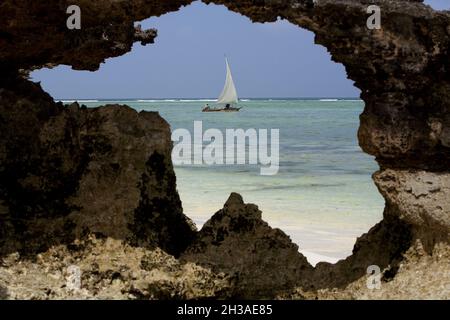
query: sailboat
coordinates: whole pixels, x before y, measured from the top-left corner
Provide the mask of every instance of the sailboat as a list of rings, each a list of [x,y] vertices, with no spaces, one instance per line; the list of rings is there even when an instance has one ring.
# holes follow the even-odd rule
[[[234,82],[232,76],[230,67],[227,58],[225,58],[226,62],[226,72],[227,70],[225,85],[216,103],[220,107],[216,108],[212,108],[208,105],[201,111],[206,112],[236,112],[242,109],[235,106],[238,104],[238,97]]]

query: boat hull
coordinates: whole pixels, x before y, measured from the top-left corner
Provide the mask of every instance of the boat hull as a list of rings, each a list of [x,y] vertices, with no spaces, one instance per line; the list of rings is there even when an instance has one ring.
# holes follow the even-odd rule
[[[241,108],[230,108],[228,109],[203,109],[202,112],[239,112]]]

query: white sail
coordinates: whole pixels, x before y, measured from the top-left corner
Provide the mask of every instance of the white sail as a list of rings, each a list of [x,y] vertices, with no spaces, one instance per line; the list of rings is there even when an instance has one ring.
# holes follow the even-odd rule
[[[237,104],[238,102],[238,98],[237,93],[228,62],[227,58],[226,60],[226,64],[227,72],[225,84],[224,88],[217,101],[217,104]]]

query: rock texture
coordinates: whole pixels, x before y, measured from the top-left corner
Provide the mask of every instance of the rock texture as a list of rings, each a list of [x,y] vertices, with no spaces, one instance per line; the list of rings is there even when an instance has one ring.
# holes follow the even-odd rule
[[[69,243],[90,233],[125,240],[140,246],[159,247],[177,256],[188,245],[194,234],[194,228],[189,219],[183,215],[170,157],[172,144],[169,125],[156,113],[143,112],[139,113],[126,106],[110,105],[95,109],[88,109],[75,103],[69,106],[54,104],[52,99],[42,91],[39,85],[22,80],[0,90],[1,133],[0,140],[0,254],[18,251],[29,254],[44,250],[54,244]]]
[[[389,213],[399,216],[404,223],[412,226],[413,232],[422,242],[426,249],[431,250],[434,244],[450,240],[450,173],[444,172],[432,172],[420,170],[397,170],[387,169],[379,172],[374,175],[374,179],[386,201],[386,209]]]
[[[436,245],[431,256],[419,241],[412,243],[411,232],[398,221],[383,221],[358,240],[352,256],[333,265],[321,262],[314,269],[298,251],[298,247],[280,230],[271,228],[261,218],[261,213],[255,205],[244,203],[240,195],[232,194],[222,210],[214,214],[178,260],[160,249],[129,245],[125,241],[91,234],[70,243],[55,245],[31,258],[29,254],[24,257],[17,252],[3,255],[0,264],[0,293],[2,299],[194,299],[227,298],[330,299],[424,299],[450,299],[450,279],[447,267],[450,263],[450,252],[445,244]],[[366,268],[370,263],[377,263],[383,272],[380,290],[368,290]],[[79,287],[70,286],[73,267],[79,271],[80,278]]]
[[[165,1],[151,0],[140,0],[122,1],[100,0],[96,1],[80,0],[76,2],[81,10],[81,30],[69,30],[65,24],[69,16],[66,12],[67,8],[74,3],[66,0],[52,0],[45,2],[31,2],[26,0],[8,1],[0,3],[0,45],[2,49],[0,53],[0,63],[1,67],[9,70],[38,68],[45,65],[49,66],[61,64],[67,64],[78,70],[97,70],[100,64],[107,58],[119,56],[131,50],[133,42],[140,41],[144,43],[152,43],[156,35],[156,29],[143,33],[140,27],[135,27],[134,22],[142,20],[150,16],[158,16],[164,13],[176,10],[183,4],[190,4],[190,0]]]
[[[53,247],[47,251],[37,255],[34,260],[24,259],[17,253],[4,256],[0,268],[0,289],[0,294],[9,299],[194,299],[220,297],[229,291],[230,283],[225,275],[217,275],[206,269],[191,263],[181,263],[172,256],[159,249],[151,250],[144,248],[129,246],[122,241],[110,238],[106,239],[99,239],[92,235],[82,240],[76,241],[69,246],[61,245]],[[79,270],[81,287],[70,286],[70,278],[73,267]]]
[[[292,243],[291,239],[279,229],[272,229],[261,217],[261,212],[255,204],[245,204],[241,196],[237,194],[231,194],[223,209],[214,214],[197,235],[194,241],[181,256],[182,261],[192,261],[218,273],[224,273],[230,276],[233,281],[231,296],[237,298],[272,298],[277,294],[291,290],[295,284],[306,288],[311,279],[313,268],[298,251],[298,246]]]
[[[315,42],[328,48],[333,60],[345,66],[349,77],[361,91],[366,106],[361,118],[359,141],[364,151],[375,156],[381,168],[373,178],[386,201],[383,221],[358,240],[352,256],[334,265],[320,264],[312,271],[285,235],[262,222],[255,206],[245,205],[235,194],[198,235],[188,219],[183,215],[170,159],[169,127],[157,114],[138,113],[125,106],[106,106],[94,109],[56,104],[39,86],[26,79],[28,72],[36,68],[66,64],[81,70],[96,70],[106,58],[122,55],[130,50],[135,40],[145,44],[153,42],[157,30],[143,30],[134,23],[150,16],[157,16],[189,4],[191,0],[76,1],[82,12],[82,30],[68,30],[66,8],[72,4],[65,0],[38,2],[5,0],[0,3],[0,194],[0,254],[2,261],[0,276],[0,297],[31,297],[36,292],[38,298],[64,297],[64,293],[43,293],[39,288],[60,286],[62,280],[51,280],[37,270],[51,260],[53,250],[61,252],[54,262],[76,257],[68,248],[93,237],[102,239],[77,257],[87,272],[87,296],[155,298],[168,297],[197,297],[222,296],[259,297],[273,296],[301,298],[434,297],[445,298],[449,296],[450,102],[450,12],[436,12],[418,0],[288,0],[203,0],[207,3],[223,4],[257,22],[275,21],[279,17],[315,33]],[[131,265],[147,254],[157,264],[162,255],[160,249],[176,256],[182,254],[187,264],[164,258],[158,268],[175,264],[175,270],[155,277]],[[98,277],[90,251],[100,254],[114,241],[118,241],[117,248],[119,263]],[[367,265],[378,264],[383,271],[383,290],[368,293],[363,284]],[[366,26],[367,6],[374,3],[381,7],[382,29],[370,31]],[[140,283],[115,269],[123,267],[138,271],[137,278],[148,279]],[[203,284],[196,285],[189,279],[178,281],[188,271]],[[160,293],[153,285],[157,279],[167,279],[156,286],[170,288]],[[38,291],[19,291],[27,284]],[[239,229],[235,222],[240,220],[248,229]],[[126,262],[127,255],[140,257]],[[244,260],[238,252],[249,254]],[[261,296],[249,285],[261,290]],[[36,274],[27,278],[27,271]],[[102,288],[109,281],[111,288]],[[61,271],[66,265],[53,269]]]

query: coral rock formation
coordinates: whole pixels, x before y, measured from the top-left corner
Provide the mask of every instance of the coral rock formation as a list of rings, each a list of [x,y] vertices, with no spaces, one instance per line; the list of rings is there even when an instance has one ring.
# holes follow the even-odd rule
[[[244,288],[248,284],[262,290],[262,297],[281,293],[283,297],[353,297],[449,297],[450,114],[450,12],[435,11],[418,0],[289,0],[204,0],[205,3],[224,4],[231,10],[247,16],[255,22],[271,22],[280,17],[315,33],[315,42],[326,47],[335,61],[345,66],[349,77],[361,91],[365,106],[359,131],[359,142],[364,151],[375,156],[381,168],[373,177],[386,202],[383,220],[356,243],[353,255],[335,265],[319,264],[312,273],[312,288],[305,278],[311,269],[285,236],[261,222],[256,207],[243,205],[235,194],[198,235],[182,212],[170,156],[169,127],[157,114],[138,113],[124,106],[108,106],[88,110],[75,104],[70,106],[55,103],[39,86],[26,79],[27,73],[36,68],[65,64],[80,70],[96,70],[106,58],[118,56],[131,50],[133,42],[153,43],[156,30],[142,30],[134,22],[176,10],[192,0],[77,1],[82,13],[82,30],[69,30],[66,26],[68,0],[53,0],[42,2],[19,0],[5,0],[0,3],[0,246],[3,264],[0,274],[0,297],[24,297],[14,289],[24,276],[8,262],[19,251],[21,258],[14,263],[32,272],[38,251],[47,254],[59,246],[69,246],[93,236],[106,240],[97,245],[104,247],[108,241],[117,240],[125,247],[132,245],[135,250],[162,250],[178,256],[188,247],[183,259],[198,259],[198,263],[212,268],[201,281],[214,281],[200,288],[186,283],[163,282],[181,297],[227,296],[222,289],[238,297],[257,296],[257,292]],[[377,293],[368,293],[363,284],[366,267],[371,264],[381,266],[386,287]],[[367,6],[374,3],[381,7],[382,29],[370,31],[366,26]],[[146,298],[165,296],[145,284],[133,284],[135,291],[122,288],[121,292],[137,292],[134,296]],[[244,262],[238,253],[221,258],[216,251],[227,254],[233,244],[239,252],[251,255]],[[260,277],[271,266],[276,268],[264,277],[277,277],[278,286]],[[281,276],[279,266],[286,264],[290,271]],[[248,229],[240,230],[234,221],[241,221]],[[289,280],[294,288],[290,294],[285,292]],[[237,274],[242,277],[236,283],[227,283]],[[215,271],[228,273],[223,279]],[[192,288],[178,290],[180,285]],[[271,237],[264,238],[263,230]],[[417,280],[417,272],[424,274]],[[269,254],[265,261],[263,251]]]
[[[261,217],[261,211],[253,204],[244,204],[242,197],[237,194],[231,194],[223,209],[214,214],[197,235],[194,241],[181,256],[182,260],[194,262],[219,273],[225,273],[234,279],[232,296],[239,298],[273,298],[276,294],[280,294],[284,291],[292,290],[294,283],[305,288],[311,278],[313,269],[304,256],[299,254],[297,245],[293,244],[288,236],[278,229],[272,229]]]
[[[180,263],[177,259],[158,248],[154,250],[126,245],[123,241],[110,238],[104,239],[99,239],[92,235],[82,240],[76,241],[69,246],[63,245],[55,246],[45,252],[37,255],[34,261],[24,259],[16,253],[5,256],[0,267],[0,298],[17,299],[196,299],[217,297],[229,291],[229,281],[225,275],[221,274],[217,275],[206,269],[192,263]],[[68,285],[71,268],[77,267],[81,278],[80,287]]]
[[[0,108],[2,134],[0,138],[1,151],[0,156],[0,253],[18,250],[30,253],[37,252],[57,243],[69,243],[90,233],[125,240],[142,246],[159,247],[176,256],[188,245],[194,234],[194,229],[190,220],[183,215],[171,161],[170,127],[157,113],[143,112],[139,113],[126,106],[111,105],[93,109],[82,108],[76,103],[69,106],[53,103],[52,99],[41,90],[39,85],[19,80],[17,87],[0,89]]]

